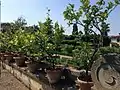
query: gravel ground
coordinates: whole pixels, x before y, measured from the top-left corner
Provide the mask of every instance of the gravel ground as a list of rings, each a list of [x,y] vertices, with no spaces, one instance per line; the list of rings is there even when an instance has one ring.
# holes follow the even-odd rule
[[[12,75],[7,71],[6,70],[2,70],[2,73],[0,79],[0,90],[29,90],[27,87],[18,80]]]

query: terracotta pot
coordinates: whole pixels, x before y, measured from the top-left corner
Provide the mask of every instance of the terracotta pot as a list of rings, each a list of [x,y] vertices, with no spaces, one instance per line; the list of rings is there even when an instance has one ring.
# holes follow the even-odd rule
[[[7,63],[8,64],[15,62],[15,60],[13,58],[14,55],[10,53],[9,54],[7,53],[4,55],[6,60],[5,60]]]
[[[27,63],[28,70],[33,73],[35,73],[38,68],[39,70],[39,63],[35,62],[29,62],[31,63]]]
[[[4,55],[6,54],[4,53],[0,53],[0,58],[2,62],[3,60],[3,63],[6,59]]]
[[[62,76],[64,76],[66,80],[74,80],[73,76],[72,75],[70,69],[68,69],[64,68],[62,71]]]
[[[47,70],[47,72],[46,70],[47,76],[49,83],[53,84],[58,82],[60,80],[62,72],[63,71],[55,69],[53,70]]]
[[[43,62],[39,62],[39,68],[42,69],[51,68],[52,66],[50,64]]]
[[[91,90],[91,87],[94,85],[93,82],[89,82],[80,80],[81,79],[77,78],[77,84],[79,84],[79,90]]]
[[[17,57],[13,57],[15,60],[15,64],[16,62],[17,66],[24,66],[25,64],[25,59],[27,59],[23,56],[19,56]]]

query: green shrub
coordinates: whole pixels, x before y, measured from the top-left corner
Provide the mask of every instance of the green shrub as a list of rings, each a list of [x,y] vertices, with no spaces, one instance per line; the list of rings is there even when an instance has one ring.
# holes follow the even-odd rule
[[[62,44],[74,45],[76,44],[76,41],[74,40],[64,40],[63,39]]]
[[[72,51],[74,48],[74,46],[73,45],[69,45],[65,44],[63,47],[62,45],[61,54],[68,55],[72,55]]]
[[[113,47],[102,47],[100,48],[100,52],[103,56],[103,54],[111,53],[115,53],[120,54],[120,46],[119,48]]]

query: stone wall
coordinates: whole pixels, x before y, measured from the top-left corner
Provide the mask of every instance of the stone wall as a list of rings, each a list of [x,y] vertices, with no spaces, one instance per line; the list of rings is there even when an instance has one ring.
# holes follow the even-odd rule
[[[108,54],[103,56],[102,56],[97,60],[95,61],[92,67],[91,72],[92,77],[94,84],[94,88],[97,88],[93,90],[120,90],[120,55],[116,54]]]
[[[10,72],[12,74],[25,85],[31,90],[49,90],[47,89],[52,90],[53,90],[49,85],[45,84],[44,83],[39,81],[36,77],[27,72],[25,72],[25,71],[20,69],[19,67],[15,66],[14,65],[10,66],[4,63],[3,64],[4,68]]]

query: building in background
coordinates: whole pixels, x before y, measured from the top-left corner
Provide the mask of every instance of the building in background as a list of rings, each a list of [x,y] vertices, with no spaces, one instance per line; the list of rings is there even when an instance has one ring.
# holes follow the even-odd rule
[[[111,36],[111,41],[110,45],[111,47],[114,46],[120,46],[120,32],[119,35]]]

